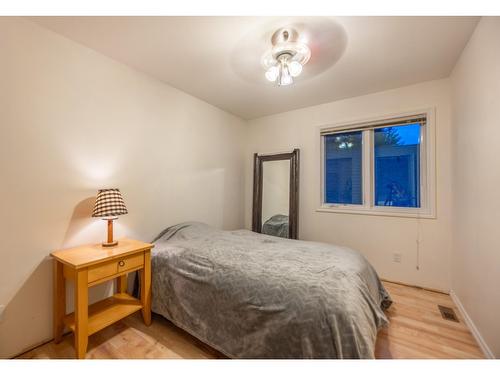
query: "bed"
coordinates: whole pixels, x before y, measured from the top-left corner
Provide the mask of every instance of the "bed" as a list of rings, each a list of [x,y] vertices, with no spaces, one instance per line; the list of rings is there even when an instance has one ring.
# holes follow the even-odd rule
[[[256,233],[246,230],[222,231],[201,223],[183,223],[166,229],[156,238],[152,256],[152,310],[230,358],[373,358],[376,338],[379,328],[389,323],[383,311],[391,304],[391,300],[373,268],[359,252],[348,248],[313,242],[285,239]]]

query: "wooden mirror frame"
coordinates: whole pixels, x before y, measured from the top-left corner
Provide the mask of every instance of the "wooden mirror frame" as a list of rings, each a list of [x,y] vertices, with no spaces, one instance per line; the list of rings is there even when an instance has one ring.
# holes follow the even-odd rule
[[[289,239],[298,239],[298,225],[299,203],[299,149],[295,149],[289,153],[272,154],[264,155],[254,154],[254,171],[253,194],[252,227],[252,231],[262,233],[262,209],[263,187],[263,163],[267,161],[290,160],[290,169],[289,208]]]

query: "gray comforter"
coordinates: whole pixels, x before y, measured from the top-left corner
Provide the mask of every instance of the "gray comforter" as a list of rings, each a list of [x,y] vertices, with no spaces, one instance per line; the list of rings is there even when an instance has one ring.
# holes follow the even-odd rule
[[[221,231],[200,223],[184,223],[165,229],[155,242],[152,257],[152,309],[207,344],[232,358],[373,358],[377,330],[388,322],[383,311],[391,302],[375,271],[360,253],[348,248],[320,243],[285,239],[254,233],[247,230]]]

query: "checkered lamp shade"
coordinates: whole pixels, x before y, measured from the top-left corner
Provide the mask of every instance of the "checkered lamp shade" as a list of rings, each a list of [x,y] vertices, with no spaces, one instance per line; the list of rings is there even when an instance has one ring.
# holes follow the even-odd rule
[[[111,217],[126,214],[128,213],[123,199],[119,189],[102,189],[98,191],[92,217]]]

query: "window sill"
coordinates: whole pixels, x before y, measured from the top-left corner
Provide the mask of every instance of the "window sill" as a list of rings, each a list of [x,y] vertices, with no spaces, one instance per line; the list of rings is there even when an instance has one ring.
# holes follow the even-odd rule
[[[381,208],[375,207],[367,207],[359,206],[361,207],[347,206],[325,206],[318,207],[315,212],[338,213],[360,215],[383,216],[395,217],[414,218],[432,219],[436,219],[436,214],[428,211],[429,210],[423,210],[399,208],[389,209],[386,207]]]

